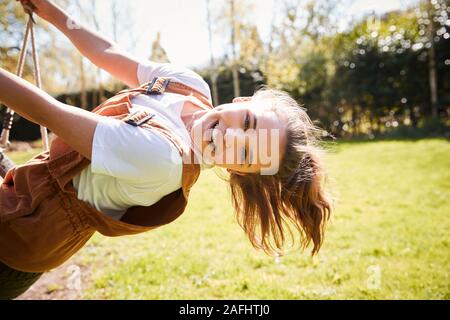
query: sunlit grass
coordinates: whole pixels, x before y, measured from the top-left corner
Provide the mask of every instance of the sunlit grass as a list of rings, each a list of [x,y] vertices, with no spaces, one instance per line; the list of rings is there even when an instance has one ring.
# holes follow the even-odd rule
[[[97,234],[77,256],[78,263],[86,265],[89,271],[84,277],[84,298],[139,299],[316,299],[450,299],[450,215],[450,144],[447,140],[432,139],[415,141],[340,143],[332,148],[327,160],[330,173],[330,185],[336,198],[335,211],[327,233],[325,245],[317,258],[311,259],[308,252],[293,252],[280,259],[274,259],[254,250],[234,220],[226,185],[211,171],[204,172],[192,192],[188,210],[172,224],[141,235],[118,238],[105,238]]]
[[[42,152],[42,149],[33,149],[33,150],[29,152],[21,151],[13,152],[8,154],[8,155],[15,163],[20,164],[24,163],[25,162],[34,156]]]

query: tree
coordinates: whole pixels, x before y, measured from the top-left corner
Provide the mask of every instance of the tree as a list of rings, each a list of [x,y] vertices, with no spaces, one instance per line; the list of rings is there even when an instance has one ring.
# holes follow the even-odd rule
[[[240,51],[240,55],[239,59],[242,65],[247,69],[252,70],[256,70],[260,68],[264,63],[265,55],[265,51],[264,44],[259,34],[257,27],[254,25],[249,24],[241,27]]]
[[[212,33],[213,35],[212,29],[211,10],[210,6],[210,2],[209,0],[205,0],[206,2],[206,11],[207,15],[208,33],[209,44],[210,56],[210,68],[212,87],[212,96],[213,104],[215,105],[219,105],[220,101],[219,100],[218,88],[217,83],[217,68],[216,64],[212,47]]]
[[[21,7],[16,4],[15,1],[2,1],[0,4],[0,65],[4,68],[14,73],[23,34],[26,24],[27,19],[25,14]]]
[[[231,29],[230,36],[230,43],[232,54],[232,59],[231,66],[233,78],[234,96],[236,97],[240,96],[239,73],[239,67],[237,57],[237,37],[236,33],[238,32],[238,28],[236,18],[235,4],[235,0],[228,0],[230,8],[230,25]]]
[[[157,32],[156,40],[152,43],[152,47],[150,59],[152,61],[163,63],[165,63],[170,62],[166,52],[164,48],[162,47],[161,42],[161,36],[160,32]]]

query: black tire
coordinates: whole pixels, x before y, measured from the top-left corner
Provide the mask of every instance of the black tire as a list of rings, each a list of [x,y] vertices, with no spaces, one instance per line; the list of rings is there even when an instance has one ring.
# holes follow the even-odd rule
[[[24,272],[13,269],[4,264],[0,262],[0,300],[10,300],[15,298],[19,296],[29,289],[40,277],[43,273],[38,273]]]

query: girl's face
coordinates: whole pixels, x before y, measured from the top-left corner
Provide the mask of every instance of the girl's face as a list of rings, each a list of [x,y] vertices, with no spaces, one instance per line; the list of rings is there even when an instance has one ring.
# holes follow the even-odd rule
[[[276,114],[267,106],[262,105],[261,101],[253,101],[249,98],[234,98],[233,103],[221,105],[211,110],[201,111],[196,114],[191,130],[191,135],[196,149],[201,155],[204,162],[225,168],[237,174],[256,173],[268,168],[277,169],[281,158],[280,154],[285,143],[285,130],[282,122]]]

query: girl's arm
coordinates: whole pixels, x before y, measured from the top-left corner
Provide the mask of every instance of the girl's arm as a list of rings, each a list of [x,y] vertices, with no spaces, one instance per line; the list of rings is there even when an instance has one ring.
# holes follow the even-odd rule
[[[96,126],[102,116],[89,112],[85,110],[64,104],[58,101],[43,91],[32,85],[26,81],[0,68],[0,101],[19,114],[24,118],[48,128],[86,158],[91,159],[93,138]]]
[[[39,16],[51,23],[67,36],[80,52],[84,56],[97,66],[103,69],[126,84],[131,87],[136,87],[139,85],[137,77],[137,72],[138,62],[130,55],[120,49],[116,44],[102,36],[96,32],[84,26],[78,21],[69,16],[65,11],[49,0],[19,0],[25,5],[31,5]]]

